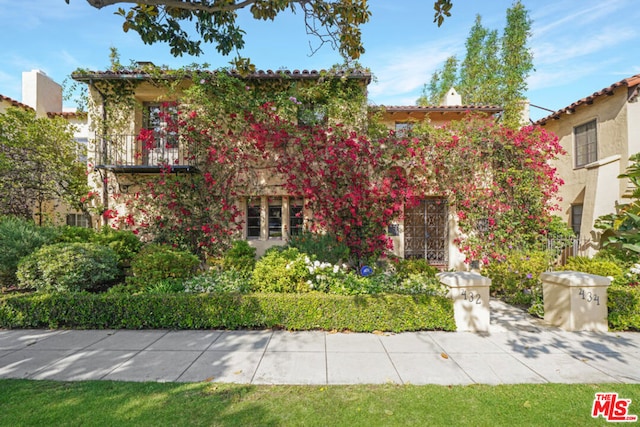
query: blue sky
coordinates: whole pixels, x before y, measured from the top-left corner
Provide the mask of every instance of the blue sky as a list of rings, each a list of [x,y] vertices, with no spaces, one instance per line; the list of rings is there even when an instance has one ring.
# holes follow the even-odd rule
[[[530,46],[533,51],[535,70],[529,78],[527,95],[532,104],[556,110],[627,77],[640,73],[640,8],[637,0],[522,0],[533,21]],[[166,45],[144,45],[136,34],[122,32],[122,19],[114,15],[115,7],[98,10],[91,7],[83,0],[71,0],[68,6],[64,0],[0,0],[0,19],[3,29],[3,47],[0,51],[0,94],[21,101],[21,73],[38,68],[61,84],[75,68],[103,70],[108,67],[110,46],[118,48],[123,63],[127,64],[132,60],[151,61],[158,65],[178,67],[194,63],[208,63],[213,68],[227,66],[230,58],[221,57],[212,45],[205,45],[205,54],[200,57],[172,57]],[[513,0],[454,0],[452,15],[440,28],[433,24],[433,2],[429,0],[370,0],[371,21],[363,27],[363,39],[366,51],[360,62],[371,69],[377,80],[369,88],[370,102],[379,105],[413,105],[433,73],[449,55],[463,56],[465,40],[477,14],[481,14],[484,26],[501,31],[504,27],[505,12]],[[240,23],[247,32],[245,49],[240,54],[250,57],[259,69],[323,69],[341,61],[339,55],[327,45],[311,56],[310,45],[317,42],[305,34],[302,14],[277,17],[276,22],[256,22],[241,12]],[[533,120],[545,116],[547,112],[532,107],[531,114]]]

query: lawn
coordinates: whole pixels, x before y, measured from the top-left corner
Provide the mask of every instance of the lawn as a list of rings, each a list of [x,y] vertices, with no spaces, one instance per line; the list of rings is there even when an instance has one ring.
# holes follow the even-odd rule
[[[294,425],[315,426],[370,426],[389,425],[444,426],[463,425],[486,426],[514,425],[569,426],[606,425],[604,418],[591,419],[591,410],[595,392],[616,391],[621,398],[631,399],[630,414],[640,414],[640,386],[622,384],[578,385],[556,384],[532,385],[415,386],[407,385],[311,386],[264,386],[204,383],[134,383],[101,381],[79,382],[62,382],[19,380],[0,380],[0,424],[4,426],[45,425],[119,426],[130,425],[284,426]]]

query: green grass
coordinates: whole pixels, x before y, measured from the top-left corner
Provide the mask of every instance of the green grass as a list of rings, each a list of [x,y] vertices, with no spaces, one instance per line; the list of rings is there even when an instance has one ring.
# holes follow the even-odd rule
[[[0,380],[0,424],[4,426],[45,425],[66,426],[119,426],[123,425],[176,426],[376,426],[384,425],[447,426],[461,425],[488,426],[512,425],[571,426],[606,425],[604,418],[593,419],[590,415],[595,392],[614,391],[622,398],[632,399],[629,412],[640,416],[640,386],[619,384],[581,385],[553,384],[535,385],[413,386],[409,385],[349,386],[263,386],[205,383],[133,383],[100,381],[80,382],[62,382],[19,380]]]

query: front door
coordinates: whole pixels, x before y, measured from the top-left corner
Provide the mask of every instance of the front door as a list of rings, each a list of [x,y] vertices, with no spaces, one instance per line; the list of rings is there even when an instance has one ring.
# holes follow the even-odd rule
[[[448,212],[446,199],[436,198],[428,198],[420,202],[420,204],[405,211],[404,226],[404,236],[405,246],[404,250],[405,258],[422,259],[426,260],[432,265],[446,267],[448,264]]]

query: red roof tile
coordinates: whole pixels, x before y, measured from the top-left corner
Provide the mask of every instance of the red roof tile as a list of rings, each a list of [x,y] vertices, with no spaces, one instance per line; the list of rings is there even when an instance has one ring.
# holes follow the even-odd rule
[[[0,101],[4,101],[10,103],[12,106],[29,110],[33,111],[34,109],[31,107],[27,105],[13,99],[9,97],[3,96],[5,95],[0,95]]]
[[[49,118],[58,117],[62,117],[66,119],[79,118],[86,118],[88,113],[84,112],[48,112],[47,115]]]
[[[296,79],[317,79],[325,75],[331,75],[337,77],[346,77],[358,79],[362,79],[369,83],[372,77],[369,71],[358,69],[348,69],[336,71],[320,70],[259,70],[243,76],[235,70],[228,71],[229,75],[246,79],[277,79],[285,77]],[[113,79],[146,79],[151,77],[151,73],[143,69],[137,69],[133,70],[111,71],[85,71],[72,73],[72,77],[76,80],[83,81],[94,79],[106,80]],[[173,77],[165,70],[160,70],[160,74],[164,75],[168,78]],[[218,70],[206,71],[212,74]]]
[[[390,106],[380,105],[372,108],[377,109],[383,109],[388,112],[432,112],[468,112],[477,111],[493,113],[497,113],[503,111],[503,108],[498,106],[484,105],[467,105],[445,106],[439,106],[435,105],[431,106]]]
[[[562,114],[571,114],[579,106],[587,104],[592,104],[595,99],[603,95],[609,95],[613,94],[614,90],[620,87],[625,87],[632,88],[638,86],[640,83],[640,73],[631,77],[622,80],[615,83],[610,86],[605,88],[575,102],[570,105],[551,114],[535,122],[538,125],[544,125],[548,121],[552,119],[559,119]]]

